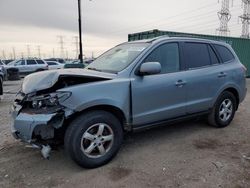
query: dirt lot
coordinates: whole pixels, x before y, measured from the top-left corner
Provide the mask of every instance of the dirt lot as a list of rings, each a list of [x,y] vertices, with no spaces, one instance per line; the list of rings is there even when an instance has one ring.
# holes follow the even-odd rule
[[[63,148],[53,151],[50,160],[46,160],[41,157],[39,151],[25,147],[22,143],[15,141],[10,134],[10,127],[9,108],[15,92],[19,89],[21,81],[17,82],[5,82],[4,91],[5,91],[4,100],[0,102],[0,187],[188,187],[213,187],[238,188],[242,187],[246,188],[250,187],[250,94],[249,94],[237,113],[232,125],[224,129],[217,129],[210,127],[203,121],[192,121],[155,129],[126,136],[123,147],[116,158],[109,164],[101,168],[90,170],[82,169],[65,156]],[[250,80],[248,80],[248,90],[250,90]]]

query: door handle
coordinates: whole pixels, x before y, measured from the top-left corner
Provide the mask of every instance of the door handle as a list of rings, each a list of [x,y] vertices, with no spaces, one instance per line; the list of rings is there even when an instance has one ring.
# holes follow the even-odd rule
[[[186,83],[186,82],[182,80],[178,80],[175,84],[177,87],[182,87],[187,84]]]
[[[223,78],[227,76],[227,74],[223,72],[221,72],[218,76],[219,78]]]

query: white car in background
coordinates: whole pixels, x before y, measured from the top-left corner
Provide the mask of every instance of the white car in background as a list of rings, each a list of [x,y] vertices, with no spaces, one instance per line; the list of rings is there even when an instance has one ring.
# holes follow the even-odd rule
[[[5,66],[5,67],[7,70],[11,68],[17,68],[19,71],[20,75],[27,75],[31,73],[42,71],[48,70],[48,65],[44,60],[38,59],[20,59],[12,62]]]
[[[56,61],[46,61],[46,62],[48,65],[49,70],[61,69],[64,68],[64,64],[62,64]]]

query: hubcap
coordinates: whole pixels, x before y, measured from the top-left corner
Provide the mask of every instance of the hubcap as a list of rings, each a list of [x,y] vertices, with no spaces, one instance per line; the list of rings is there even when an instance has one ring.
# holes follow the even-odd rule
[[[87,131],[85,131],[81,139],[81,149],[84,154],[90,158],[98,158],[104,156],[111,148],[113,144],[114,135],[113,131],[110,126],[104,123],[93,124]]]
[[[219,113],[219,117],[221,121],[225,122],[229,120],[231,118],[233,111],[233,104],[231,100],[229,99],[225,99],[222,103],[220,107]]]

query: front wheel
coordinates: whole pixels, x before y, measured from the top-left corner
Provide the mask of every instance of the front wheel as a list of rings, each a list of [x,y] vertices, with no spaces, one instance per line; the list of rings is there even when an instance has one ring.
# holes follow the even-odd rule
[[[122,143],[123,139],[123,131],[122,126],[119,120],[112,114],[108,112],[104,111],[92,111],[80,116],[74,120],[68,128],[65,135],[65,148],[67,152],[74,161],[81,166],[85,168],[95,168],[104,165],[110,161],[117,153]]]
[[[235,96],[230,92],[226,91],[222,93],[218,99],[212,111],[209,115],[208,120],[209,124],[215,127],[222,128],[228,126],[232,121],[234,117],[236,109],[237,109],[237,102]]]

